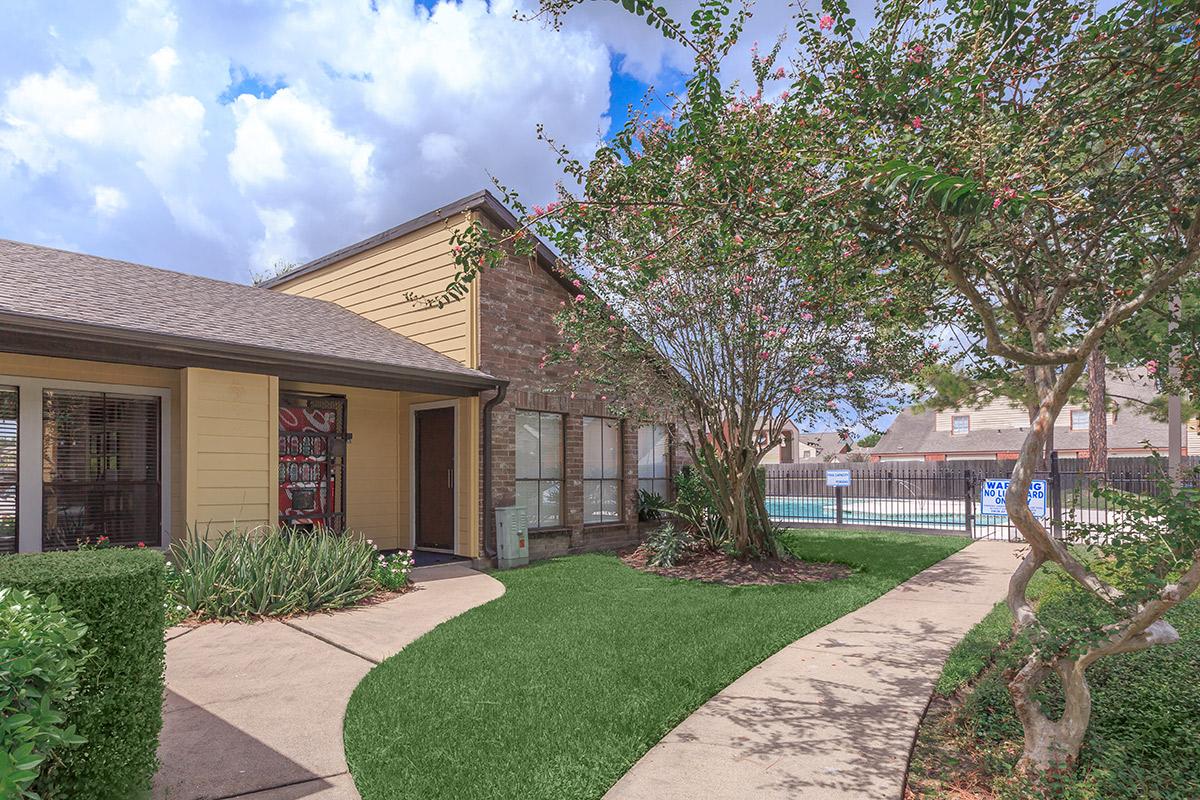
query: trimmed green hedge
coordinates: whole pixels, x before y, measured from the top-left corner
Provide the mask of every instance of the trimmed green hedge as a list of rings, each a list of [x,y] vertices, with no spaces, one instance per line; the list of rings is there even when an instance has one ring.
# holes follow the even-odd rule
[[[156,551],[112,548],[92,551],[10,555],[0,557],[0,585],[26,589],[42,597],[53,595],[89,629],[82,645],[93,653],[79,674],[79,692],[63,711],[86,743],[61,753],[62,760],[46,770],[34,787],[41,795],[59,800],[124,800],[147,791],[157,767],[156,750],[161,727],[164,684],[164,557]]]

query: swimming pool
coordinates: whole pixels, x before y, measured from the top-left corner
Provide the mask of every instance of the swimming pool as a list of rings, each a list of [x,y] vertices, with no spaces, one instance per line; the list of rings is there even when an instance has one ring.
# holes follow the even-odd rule
[[[889,499],[849,498],[843,501],[842,524],[873,524],[966,529],[966,518],[961,501],[953,500],[918,501]],[[766,509],[772,520],[778,522],[806,522],[833,523],[837,521],[835,500],[830,498],[796,497],[773,496],[765,498]],[[1008,525],[1007,517],[975,514],[975,525]]]

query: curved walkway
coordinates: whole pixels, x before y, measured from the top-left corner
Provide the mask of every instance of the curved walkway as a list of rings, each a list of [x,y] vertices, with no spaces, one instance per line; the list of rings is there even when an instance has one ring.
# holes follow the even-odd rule
[[[158,753],[162,766],[155,780],[154,797],[161,800],[301,800],[357,800],[358,796],[347,770],[343,752],[342,723],[346,704],[357,683],[375,665],[442,622],[504,594],[501,582],[459,564],[420,568],[413,573],[418,590],[382,604],[295,619],[244,624],[214,624],[168,631],[164,724]]]
[[[708,701],[653,748],[605,795],[605,800],[761,800],[845,798],[898,800],[902,794],[909,752],[922,715],[949,650],[1002,598],[1015,563],[1016,546],[997,542],[976,542],[923,572],[869,604],[804,637],[763,662]]]

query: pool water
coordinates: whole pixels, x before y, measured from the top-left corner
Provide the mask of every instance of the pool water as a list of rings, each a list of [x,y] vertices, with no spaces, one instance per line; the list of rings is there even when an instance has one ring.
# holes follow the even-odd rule
[[[843,504],[843,522],[850,524],[879,523],[965,527],[965,514],[961,512],[929,512],[886,507],[888,501],[881,501],[885,507],[877,509],[862,507],[867,500],[856,499]],[[789,521],[836,522],[836,502],[831,498],[785,497],[765,497],[766,510],[773,521]],[[989,515],[976,515],[976,524],[992,525],[1007,524],[1007,518]],[[947,506],[954,501],[946,501]]]

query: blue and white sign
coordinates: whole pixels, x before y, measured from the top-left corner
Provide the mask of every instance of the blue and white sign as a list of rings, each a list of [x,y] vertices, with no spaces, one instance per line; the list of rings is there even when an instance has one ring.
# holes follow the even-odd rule
[[[981,513],[987,515],[1007,516],[1006,495],[1011,481],[1007,479],[986,479],[981,489]],[[1048,516],[1047,507],[1047,482],[1043,480],[1033,480],[1028,491],[1027,503],[1034,516],[1044,518]]]
[[[847,469],[840,469],[836,470],[826,470],[826,483],[827,487],[849,487],[851,484],[851,472]]]

